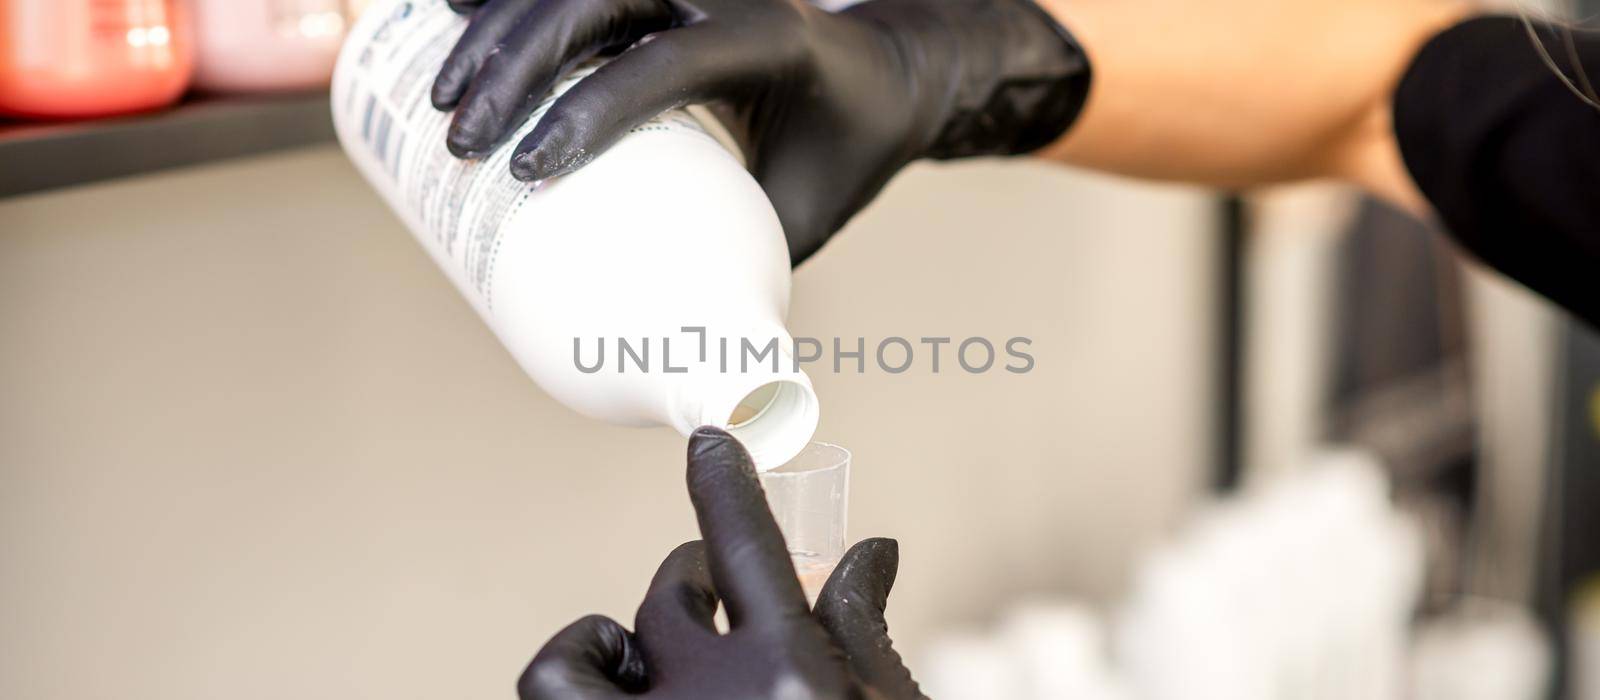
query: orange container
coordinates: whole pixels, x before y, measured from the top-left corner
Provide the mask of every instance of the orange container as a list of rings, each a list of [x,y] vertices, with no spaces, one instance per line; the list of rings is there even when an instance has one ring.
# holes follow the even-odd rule
[[[191,29],[183,0],[0,0],[0,112],[23,117],[50,118],[92,117],[152,109],[172,103],[184,93],[194,71]]]

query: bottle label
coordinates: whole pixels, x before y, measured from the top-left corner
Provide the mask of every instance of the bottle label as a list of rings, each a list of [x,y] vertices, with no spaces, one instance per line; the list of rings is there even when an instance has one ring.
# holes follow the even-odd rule
[[[435,110],[430,101],[431,88],[440,67],[466,27],[467,21],[449,9],[444,0],[406,0],[374,4],[352,31],[341,54],[334,87],[333,110],[345,147],[362,163],[368,177],[404,215],[418,237],[457,266],[458,284],[473,291],[488,312],[493,304],[488,294],[503,226],[537,190],[510,175],[509,162],[516,144],[533,129],[555,98],[599,65],[587,65],[564,79],[513,135],[482,159],[462,161],[449,153],[444,144],[451,114]],[[693,132],[709,138],[695,119],[682,110],[672,110],[633,130]]]

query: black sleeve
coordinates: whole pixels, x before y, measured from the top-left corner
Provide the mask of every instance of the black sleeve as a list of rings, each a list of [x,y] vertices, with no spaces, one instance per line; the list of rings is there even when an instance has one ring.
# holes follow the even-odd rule
[[[1398,87],[1394,102],[1395,131],[1406,166],[1453,236],[1462,245],[1491,266],[1600,327],[1600,110],[1584,102],[1543,59],[1524,22],[1514,17],[1480,17],[1463,22],[1434,37],[1417,55]],[[1535,23],[1538,36],[1561,71],[1579,86],[1600,85],[1600,35]]]

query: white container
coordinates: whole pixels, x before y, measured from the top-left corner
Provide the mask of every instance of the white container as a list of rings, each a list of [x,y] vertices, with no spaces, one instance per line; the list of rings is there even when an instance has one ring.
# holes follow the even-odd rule
[[[377,0],[353,27],[333,75],[333,113],[339,140],[353,161],[478,311],[528,374],[554,397],[585,415],[621,424],[670,426],[686,435],[702,424],[728,428],[748,448],[760,469],[776,467],[796,455],[811,439],[819,412],[810,381],[791,358],[792,341],[784,326],[791,270],[781,226],[765,195],[741,165],[686,112],[673,110],[640,127],[581,170],[534,187],[509,176],[511,150],[543,113],[543,105],[515,136],[481,161],[456,160],[444,147],[449,117],[428,104],[432,79],[467,23],[439,0]],[[777,353],[757,359],[759,352],[774,342]],[[569,78],[553,92],[558,95],[574,82]],[[618,353],[619,338],[633,354]]]

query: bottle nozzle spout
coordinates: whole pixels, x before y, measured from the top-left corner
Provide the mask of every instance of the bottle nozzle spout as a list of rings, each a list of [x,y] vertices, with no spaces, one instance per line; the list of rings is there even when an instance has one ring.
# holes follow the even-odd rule
[[[686,434],[703,424],[725,429],[749,451],[758,471],[766,471],[780,466],[799,454],[811,440],[819,421],[819,403],[810,379],[795,363],[787,347],[779,349],[776,364],[770,360],[743,370],[731,366],[726,373],[717,374],[703,393],[693,424],[679,427]]]

